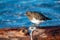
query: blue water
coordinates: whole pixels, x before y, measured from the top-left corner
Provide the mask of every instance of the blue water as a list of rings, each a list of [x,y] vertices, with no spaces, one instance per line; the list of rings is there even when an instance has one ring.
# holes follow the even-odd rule
[[[28,27],[32,25],[34,23],[31,23],[29,19],[28,20],[27,16],[23,15],[28,11],[32,11],[43,12],[41,13],[48,17],[52,19],[53,20],[48,20],[40,24],[39,26],[53,26],[60,25],[60,0],[0,0],[0,28],[4,28],[9,27],[7,28],[14,27],[20,27],[24,26]]]

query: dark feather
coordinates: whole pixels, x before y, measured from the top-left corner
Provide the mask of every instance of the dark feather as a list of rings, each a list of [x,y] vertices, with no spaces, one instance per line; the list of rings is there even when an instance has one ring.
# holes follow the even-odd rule
[[[32,12],[38,14],[38,16],[36,16],[36,19],[45,20],[51,20],[51,18],[49,18],[44,15],[40,12]]]

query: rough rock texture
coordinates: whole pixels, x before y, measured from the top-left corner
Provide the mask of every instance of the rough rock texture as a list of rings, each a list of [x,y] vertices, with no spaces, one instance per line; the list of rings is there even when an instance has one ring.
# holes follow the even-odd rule
[[[11,29],[5,28],[7,29],[0,29],[0,40],[30,40],[30,36],[28,32],[28,29],[24,28],[17,28],[19,29],[15,28]],[[33,31],[33,40],[60,40],[60,27],[54,27],[52,28],[37,28],[37,29]]]

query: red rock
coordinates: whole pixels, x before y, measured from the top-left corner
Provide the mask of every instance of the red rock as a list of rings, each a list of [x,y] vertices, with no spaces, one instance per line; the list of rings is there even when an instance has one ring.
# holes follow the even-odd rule
[[[11,29],[0,29],[0,39],[4,40],[3,39],[9,40],[13,40],[11,39],[16,40],[14,39],[19,40],[31,40],[30,37],[30,36],[27,29],[25,28],[15,28]],[[33,40],[60,40],[60,28],[56,27],[58,28],[53,27],[55,28],[37,28],[37,30],[33,31]]]

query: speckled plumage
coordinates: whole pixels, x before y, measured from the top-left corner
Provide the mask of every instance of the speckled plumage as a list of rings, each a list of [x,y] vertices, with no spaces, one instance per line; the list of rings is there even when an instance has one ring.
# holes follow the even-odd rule
[[[29,18],[32,23],[38,24],[45,21],[45,20],[49,20],[51,19],[47,17],[40,13],[36,12],[27,12],[26,14],[28,18]]]

